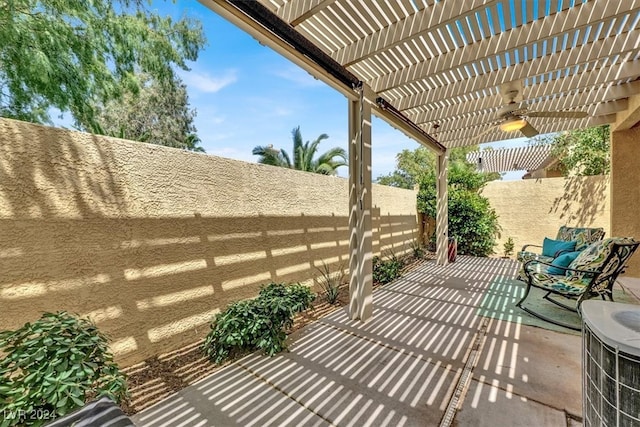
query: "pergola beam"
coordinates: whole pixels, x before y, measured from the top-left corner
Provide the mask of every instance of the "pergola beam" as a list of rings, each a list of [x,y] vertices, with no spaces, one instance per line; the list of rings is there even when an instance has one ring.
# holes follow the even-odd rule
[[[355,88],[361,85],[359,79],[339,64],[257,1],[249,2],[242,0],[199,0],[205,5],[235,24],[261,42],[269,46],[307,71],[315,77],[323,81],[350,99],[357,99]],[[437,153],[442,152],[442,146],[401,113],[390,115],[378,108],[374,108],[374,112],[390,124]],[[374,94],[372,99],[368,100],[370,104],[375,104],[378,96]]]
[[[544,102],[548,99],[556,97],[567,96],[585,90],[590,90],[602,81],[623,80],[640,76],[640,61],[630,61],[618,68],[611,66],[591,70],[553,80],[549,80],[524,88],[525,105],[531,110],[535,110],[537,102]],[[504,104],[503,98],[497,93],[492,96],[486,96],[463,103],[433,109],[429,111],[423,111],[419,108],[404,111],[405,114],[418,124],[437,122],[443,130],[447,122],[458,122],[467,115],[489,114],[494,113]],[[611,85],[605,90],[603,101],[625,97],[640,93],[640,82],[635,81],[616,85]],[[573,106],[580,106],[585,105],[574,101]],[[557,70],[550,70],[551,74]]]
[[[612,131],[619,131],[629,129],[634,126],[640,122],[640,95],[634,95],[628,99],[628,108],[624,111],[617,113],[615,122],[612,126]]]
[[[640,0],[633,0],[623,5],[619,2],[607,2],[591,1],[525,25],[520,27],[516,27],[497,36],[490,37],[442,54],[429,60],[416,63],[372,80],[370,84],[374,90],[381,93],[397,87],[428,78],[467,66],[471,68],[473,64],[486,57],[488,51],[495,55],[527,46],[534,42],[539,43],[546,39],[550,45],[554,37],[562,35],[568,31],[582,30],[589,25],[617,18],[623,15],[640,11]],[[609,50],[607,55],[617,51]]]
[[[428,147],[435,151],[437,155],[442,154],[446,151],[446,148],[424,130],[408,119],[408,117],[394,107],[381,97],[377,97],[374,103],[378,106],[376,115],[389,120],[399,120],[405,122],[403,132],[417,141],[424,140],[428,140],[430,143]]]
[[[623,57],[635,53],[640,49],[638,42],[640,35],[640,30],[635,29],[629,32],[571,49],[565,50],[530,61],[513,65],[505,69],[501,69],[478,75],[472,78],[456,81],[449,84],[403,97],[397,100],[387,94],[387,98],[401,111],[446,99],[450,99],[482,91],[487,88],[498,86],[505,83],[524,79],[528,77],[545,74],[549,70],[561,70],[590,63],[608,57],[611,51]]]
[[[424,8],[405,19],[392,24],[372,34],[368,38],[361,39],[330,54],[334,59],[346,66],[368,58],[380,52],[391,48],[405,42],[410,39],[427,33],[445,29],[447,25],[451,25],[456,20],[472,15],[481,9],[496,4],[498,0],[466,0],[457,7],[453,7],[445,2],[435,3],[432,7]]]
[[[334,2],[336,0],[291,0],[282,7],[276,10],[276,14],[283,20],[295,27]]]
[[[198,0],[203,4],[218,14],[222,16],[255,38],[261,43],[268,46],[338,91],[350,99],[356,98],[353,86],[359,83],[359,79],[334,61],[318,48],[307,41],[292,28],[283,21],[277,22],[274,14],[257,1],[247,2],[240,0]],[[330,63],[331,67],[327,67]]]

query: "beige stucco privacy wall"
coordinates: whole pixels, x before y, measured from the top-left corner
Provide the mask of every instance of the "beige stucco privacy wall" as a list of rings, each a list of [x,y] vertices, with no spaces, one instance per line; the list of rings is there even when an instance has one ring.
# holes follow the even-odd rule
[[[495,248],[496,254],[503,255],[504,244],[510,236],[514,242],[514,254],[525,244],[541,244],[545,237],[555,238],[559,227],[563,225],[582,227],[604,227],[607,236],[610,236],[610,205],[609,176],[591,176],[590,177],[550,178],[513,181],[490,181],[483,190],[483,195],[487,197],[499,217],[498,221],[501,228],[498,244]]]
[[[629,129],[623,129],[612,132],[611,137],[612,152],[611,159],[611,196],[613,208],[611,222],[612,233],[621,236],[631,236],[640,241],[640,158],[638,149],[640,140],[640,123]],[[640,254],[637,250],[630,260],[626,275],[630,277],[640,278]],[[640,98],[634,97],[634,103],[636,111],[640,111]]]
[[[318,274],[315,268],[325,262],[334,266],[348,263],[348,180],[231,160],[197,153],[0,119],[0,330],[14,328],[38,318],[43,311],[65,310],[89,316],[113,339],[112,348],[125,366],[205,336],[211,316],[231,301],[255,296],[260,285],[272,281],[304,281]],[[392,247],[396,252],[408,250],[417,233],[416,192],[373,185],[374,251]]]

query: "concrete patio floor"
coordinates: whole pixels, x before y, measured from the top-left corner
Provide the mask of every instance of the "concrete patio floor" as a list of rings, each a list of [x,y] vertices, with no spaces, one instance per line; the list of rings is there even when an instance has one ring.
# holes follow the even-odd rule
[[[517,269],[517,262],[502,259],[459,257],[455,263],[441,268],[430,260],[395,282],[374,291],[374,317],[366,323],[349,320],[343,308],[306,327],[293,336],[289,351],[272,358],[256,354],[245,357],[134,416],[133,421],[139,426],[387,426],[577,426],[581,417],[581,340],[578,335],[561,333],[522,324],[516,312],[510,321],[480,317],[478,308],[489,285],[497,276],[513,277]]]

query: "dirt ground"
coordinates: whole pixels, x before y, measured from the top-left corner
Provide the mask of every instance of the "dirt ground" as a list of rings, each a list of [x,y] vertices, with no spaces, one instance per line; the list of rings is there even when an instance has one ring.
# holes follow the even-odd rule
[[[170,353],[160,355],[147,359],[143,362],[124,369],[127,379],[130,396],[130,401],[121,405],[124,411],[130,415],[138,412],[158,402],[176,392],[204,378],[226,365],[215,365],[206,358],[201,349],[202,339]],[[322,295],[318,295],[313,308],[296,316],[294,325],[288,333],[290,334],[328,314],[348,304],[348,288],[345,284],[341,289],[339,300],[334,304],[328,304]],[[403,273],[410,271],[425,261],[430,256],[420,259],[414,259],[403,268]],[[374,282],[374,289],[381,285]]]

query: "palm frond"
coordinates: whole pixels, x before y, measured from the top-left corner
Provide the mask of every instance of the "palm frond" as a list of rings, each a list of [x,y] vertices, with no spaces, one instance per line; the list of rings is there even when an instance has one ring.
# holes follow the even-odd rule
[[[303,145],[303,140],[300,129],[300,126],[298,126],[292,130],[293,148],[293,154],[294,158],[293,161],[293,165],[295,169],[300,169],[300,164],[301,166],[303,161],[302,158],[302,152],[301,152]]]
[[[291,160],[289,154],[283,149],[280,150],[280,155],[282,156],[283,162],[283,166],[289,168],[293,168],[293,163],[292,165]]]
[[[264,146],[257,146],[253,149],[252,154],[260,156],[258,162],[260,163],[329,175],[335,175],[337,168],[347,165],[347,156],[344,149],[337,147],[331,149],[316,158],[320,142],[330,137],[326,134],[321,134],[315,140],[304,142],[302,136],[299,125],[292,130],[293,148],[291,157],[284,149],[275,149],[272,145]]]
[[[281,150],[275,148],[271,145],[266,146],[257,146],[252,150],[252,154],[260,156],[258,163],[282,167],[289,167],[283,155]]]
[[[347,155],[346,151],[342,148],[338,147],[334,147],[323,153],[318,157],[318,163],[325,163],[331,161],[335,161],[343,164],[340,165],[347,165]]]

